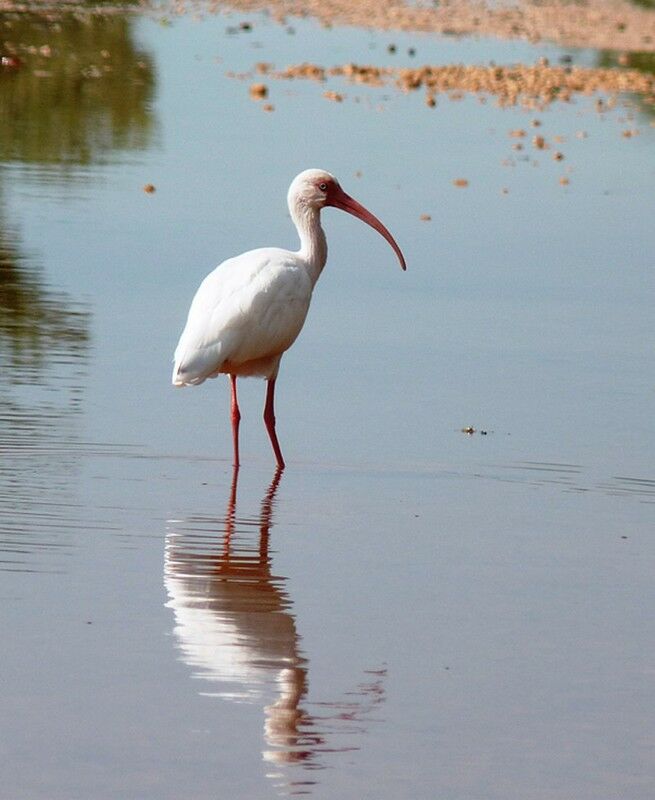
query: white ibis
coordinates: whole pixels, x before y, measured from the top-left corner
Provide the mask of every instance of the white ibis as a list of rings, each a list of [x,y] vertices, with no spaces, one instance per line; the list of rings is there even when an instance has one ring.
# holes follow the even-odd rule
[[[285,466],[275,429],[274,390],[282,354],[293,344],[303,327],[314,287],[327,260],[327,244],[320,220],[320,209],[330,205],[357,217],[379,232],[394,249],[403,270],[407,268],[403,254],[389,231],[375,216],[342,190],[336,178],[324,170],[310,169],[302,172],[292,181],[288,193],[288,207],[300,238],[300,250],[294,252],[278,248],[263,248],[252,250],[223,262],[203,280],[192,302],[186,324],[175,351],[172,381],[174,386],[197,385],[222,373],[230,375],[234,465],[239,466],[238,428],[241,416],[238,407],[236,383],[237,376],[258,376],[267,380],[264,420],[279,469]]]

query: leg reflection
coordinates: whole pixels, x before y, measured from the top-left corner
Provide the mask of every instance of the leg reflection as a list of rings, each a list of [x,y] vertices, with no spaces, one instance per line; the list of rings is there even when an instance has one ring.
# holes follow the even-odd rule
[[[239,519],[236,512],[239,469],[235,466],[225,516],[217,518],[195,515],[177,524],[167,537],[165,575],[170,607],[175,615],[175,632],[184,661],[192,667],[195,676],[218,684],[215,695],[262,701],[275,694],[275,702],[263,706],[266,714],[265,731],[268,746],[276,749],[268,756],[277,760],[277,747],[282,761],[293,751],[292,760],[321,742],[320,738],[302,732],[305,715],[299,706],[307,690],[307,662],[300,652],[299,639],[284,578],[272,574],[269,547],[275,497],[282,477],[282,469],[277,469],[261,503],[259,520]]]
[[[300,640],[285,583],[287,578],[273,574],[270,541],[277,493],[282,476],[282,468],[277,469],[261,502],[257,519],[236,514],[239,470],[235,466],[225,514],[219,517],[196,514],[170,525],[166,541],[165,582],[175,619],[174,631],[182,658],[191,668],[195,676],[214,684],[214,691],[203,690],[203,694],[260,702],[264,712],[265,760],[280,766],[299,763],[317,768],[324,753],[353,748],[351,734],[362,729],[362,714],[383,698],[382,672],[375,672],[375,679],[349,694],[346,702],[312,704],[317,713],[307,712],[308,665],[300,647]],[[326,736],[349,734],[347,747],[335,742],[326,745]]]

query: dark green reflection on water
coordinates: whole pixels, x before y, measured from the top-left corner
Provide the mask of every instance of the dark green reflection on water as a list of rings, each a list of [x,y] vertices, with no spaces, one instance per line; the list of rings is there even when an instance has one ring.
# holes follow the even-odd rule
[[[66,294],[51,290],[45,282],[42,272],[21,254],[16,233],[6,222],[0,207],[0,357],[5,373],[5,381],[12,383],[31,383],[39,380],[45,367],[57,365],[63,357],[68,363],[84,356],[89,340],[89,313],[71,301]]]
[[[619,51],[609,50],[604,50],[599,52],[598,61],[598,66],[606,68],[616,68],[620,67],[632,69],[648,74],[655,74],[655,53],[649,52],[634,52],[624,53]],[[640,111],[644,112],[647,116],[651,117],[655,116],[655,96],[645,97],[642,95],[635,95],[634,99]]]
[[[647,74],[655,74],[655,53],[649,52],[639,52],[621,53],[617,51],[601,51],[598,60],[598,66],[603,67],[616,67],[621,66],[627,68],[634,69]]]
[[[151,104],[155,88],[155,74],[152,57],[135,43],[133,28],[136,18],[129,13],[131,3],[93,4],[93,11],[56,4],[0,13],[0,49],[10,62],[0,69],[0,163],[47,167],[47,176],[37,169],[30,172],[38,180],[44,177],[51,186],[77,168],[100,163],[113,153],[142,150],[150,146],[155,125]],[[63,293],[52,289],[41,271],[20,251],[19,239],[4,207],[0,207],[0,357],[8,383],[35,382],[45,365],[53,363],[53,354],[67,352],[72,359],[85,351],[89,338],[89,314]],[[0,185],[15,178],[17,172],[0,170]]]
[[[26,248],[20,223],[12,212],[9,187],[26,178],[45,186],[50,199],[72,178],[89,182],[89,191],[101,191],[93,167],[150,147],[156,126],[151,107],[156,81],[152,57],[137,44],[134,33],[137,18],[113,4],[94,3],[94,10],[61,4],[0,12],[0,55],[6,58],[0,69],[0,367],[3,379],[0,385],[0,570],[52,569],[51,553],[65,553],[75,521],[74,485],[81,451],[80,416],[92,339],[90,306],[60,289],[55,267]]]
[[[71,523],[70,487],[78,466],[70,446],[78,441],[79,417],[89,351],[89,315],[85,308],[74,302],[69,296],[50,287],[41,268],[23,254],[17,231],[7,222],[4,208],[0,203],[0,361],[3,377],[0,387],[0,571],[61,570],[61,563],[54,564],[52,557],[66,553]]]
[[[104,13],[61,13],[53,15],[29,12],[0,14],[0,30],[5,44],[2,51],[19,59],[17,67],[6,67],[0,71],[0,160],[31,164],[66,165],[86,165],[100,161],[114,150],[142,150],[150,145],[154,124],[151,105],[155,86],[155,75],[151,56],[135,44],[132,31],[134,18],[128,14]]]

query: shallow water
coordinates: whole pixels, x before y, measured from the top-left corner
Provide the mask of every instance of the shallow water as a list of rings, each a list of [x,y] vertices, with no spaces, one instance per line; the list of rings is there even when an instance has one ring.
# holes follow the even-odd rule
[[[1,400],[0,529],[2,672],[2,798],[262,798],[274,796],[489,799],[650,798],[653,794],[653,517],[655,506],[652,343],[655,229],[652,224],[655,132],[644,109],[621,108],[599,116],[590,97],[533,114],[466,99],[427,109],[421,96],[330,82],[347,100],[330,104],[318,84],[268,81],[273,113],[247,98],[249,81],[225,77],[260,62],[409,64],[406,47],[416,46],[415,63],[557,60],[564,50],[527,44],[323,29],[308,21],[293,21],[294,34],[254,14],[251,32],[231,33],[241,16],[161,21],[121,16],[63,23],[54,51],[75,54],[87,71],[82,82],[63,55],[14,75],[0,74],[3,122],[0,140]],[[222,379],[185,392],[169,388],[170,358],[195,286],[225,256],[262,244],[296,246],[284,199],[290,178],[308,165],[325,167],[389,226],[410,264],[403,275],[384,241],[346,215],[325,213],[330,252],[303,335],[283,360],[278,389],[278,429],[289,468],[278,476],[261,422],[262,383],[241,382],[243,468],[232,475],[227,386]],[[563,164],[544,152],[522,161],[507,134],[536,116],[546,137],[562,135]],[[40,47],[48,34],[33,20],[19,35]],[[581,63],[596,64],[609,56],[588,51],[573,54]],[[639,137],[622,138],[625,127],[639,127]]]

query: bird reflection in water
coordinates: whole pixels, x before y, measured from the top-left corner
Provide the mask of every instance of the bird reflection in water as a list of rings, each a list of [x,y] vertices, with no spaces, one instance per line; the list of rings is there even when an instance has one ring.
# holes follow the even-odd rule
[[[278,468],[261,503],[259,518],[236,517],[238,468],[234,469],[226,514],[221,519],[198,515],[171,523],[166,539],[165,583],[175,618],[174,631],[183,661],[194,670],[194,676],[220,685],[215,691],[202,691],[203,695],[250,702],[262,702],[265,718],[263,759],[278,769],[268,776],[279,781],[292,794],[310,792],[315,781],[294,779],[283,772],[294,765],[313,770],[323,768],[326,754],[359,749],[352,735],[365,733],[371,712],[384,700],[385,669],[367,670],[363,682],[338,702],[308,702],[308,660],[303,656],[289,597],[284,587],[285,578],[273,574],[269,545],[276,494],[283,472]]]

